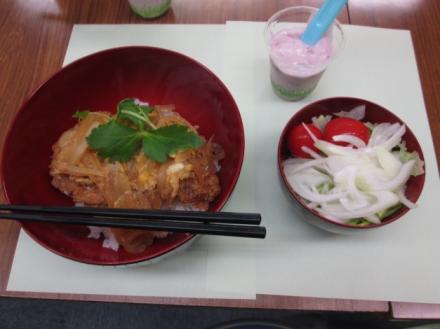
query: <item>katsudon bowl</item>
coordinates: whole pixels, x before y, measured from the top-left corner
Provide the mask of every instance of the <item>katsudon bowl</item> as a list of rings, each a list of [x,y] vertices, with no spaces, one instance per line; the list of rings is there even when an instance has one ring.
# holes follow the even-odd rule
[[[53,146],[65,131],[76,125],[77,119],[72,117],[76,112],[85,110],[115,112],[118,101],[128,98],[136,98],[150,104],[173,104],[177,112],[195,127],[200,135],[220,145],[224,151],[224,157],[219,163],[220,194],[209,204],[209,211],[220,211],[232,193],[240,173],[244,152],[244,131],[239,111],[233,98],[223,83],[209,69],[187,56],[168,50],[150,47],[124,47],[102,51],[77,60],[63,68],[35,91],[29,99],[24,103],[11,124],[3,149],[2,178],[8,201],[13,204],[74,206],[73,200],[51,185],[50,166]],[[23,223],[22,227],[35,241],[52,252],[75,261],[101,265],[126,265],[135,263],[154,262],[188,245],[196,237],[190,234],[174,233],[163,239],[157,239],[141,253],[129,253],[121,248],[116,251],[102,247],[102,239],[88,239],[89,229],[83,226],[40,223]]]

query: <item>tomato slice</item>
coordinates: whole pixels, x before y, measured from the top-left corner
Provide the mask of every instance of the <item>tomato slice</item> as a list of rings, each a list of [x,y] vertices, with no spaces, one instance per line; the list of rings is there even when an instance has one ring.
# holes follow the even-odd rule
[[[303,158],[311,158],[311,156],[307,153],[302,150],[302,147],[305,146],[315,151],[315,152],[319,152],[317,148],[314,146],[314,142],[312,138],[302,124],[296,126],[289,132],[288,139],[288,147],[291,153],[295,156]],[[322,135],[321,131],[317,127],[312,124],[306,124],[307,127],[316,138],[322,139]]]
[[[323,139],[327,141],[341,146],[345,146],[350,145],[346,142],[337,141],[339,142],[333,141],[333,137],[339,135],[351,135],[359,138],[367,144],[369,139],[369,129],[360,121],[350,118],[346,118],[342,117],[340,118],[336,118],[327,123],[323,133]]]

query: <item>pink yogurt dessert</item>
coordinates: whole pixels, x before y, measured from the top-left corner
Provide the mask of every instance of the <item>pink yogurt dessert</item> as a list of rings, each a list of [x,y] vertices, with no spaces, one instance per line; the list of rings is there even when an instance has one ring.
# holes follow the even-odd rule
[[[271,84],[276,94],[282,98],[291,101],[296,101],[302,99],[308,95],[313,91],[332,57],[332,41],[329,33],[319,41],[315,46],[311,47],[301,41],[300,37],[303,31],[295,29],[287,29],[279,31],[270,37]]]

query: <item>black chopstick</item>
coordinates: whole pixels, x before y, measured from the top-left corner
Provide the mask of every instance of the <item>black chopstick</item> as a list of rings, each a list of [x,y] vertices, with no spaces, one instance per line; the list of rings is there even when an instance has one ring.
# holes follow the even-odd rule
[[[120,217],[129,218],[152,219],[177,221],[221,223],[228,224],[242,224],[257,225],[261,223],[261,215],[257,213],[218,212],[188,211],[158,210],[131,209],[113,208],[76,207],[40,206],[42,205],[10,205],[0,204],[0,211],[13,211],[37,213],[78,215]]]
[[[219,213],[206,213],[201,221],[201,216],[190,223],[190,217],[185,217],[184,213],[195,213],[199,214],[199,212],[183,212],[171,211],[174,215],[179,214],[181,218],[185,218],[185,221],[173,219],[164,219],[168,211],[152,211],[160,219],[153,219],[149,216],[150,211],[143,211],[144,214],[143,219],[139,218],[132,218],[120,215],[120,213],[127,214],[130,210],[111,209],[98,208],[101,212],[95,212],[96,208],[84,208],[80,207],[72,208],[63,207],[25,206],[1,205],[0,210],[4,211],[7,210],[13,212],[0,212],[0,219],[9,219],[28,222],[41,222],[52,223],[110,227],[161,231],[180,232],[196,234],[217,235],[256,238],[264,238],[266,234],[266,230],[263,226],[249,225],[223,224],[218,224],[210,222],[209,215]],[[39,210],[44,213],[42,215],[30,209],[34,208]],[[94,211],[86,213],[85,209],[91,209]],[[114,212],[119,213],[118,215],[107,215]],[[140,217],[138,210],[132,210]],[[76,209],[82,209],[82,212],[77,212]],[[223,216],[220,220],[226,220]],[[258,215],[261,221],[261,216],[257,214],[253,215]],[[63,214],[61,210],[65,211]]]

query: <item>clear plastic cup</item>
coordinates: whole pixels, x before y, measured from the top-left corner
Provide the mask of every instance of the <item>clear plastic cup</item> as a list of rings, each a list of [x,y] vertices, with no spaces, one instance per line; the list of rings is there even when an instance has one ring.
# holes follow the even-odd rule
[[[164,14],[169,8],[171,4],[171,0],[128,0],[130,6],[133,11],[138,15],[144,18],[150,19],[153,18],[158,17]]]
[[[314,47],[308,47],[298,40],[310,20],[318,10],[317,8],[302,6],[296,6],[287,8],[276,13],[267,21],[265,29],[265,40],[268,47],[270,60],[270,77],[273,90],[280,97],[289,101],[298,101],[308,96],[316,87],[321,77],[330,63],[339,53],[343,47],[345,42],[344,33],[340,23],[336,19],[324,37]]]

